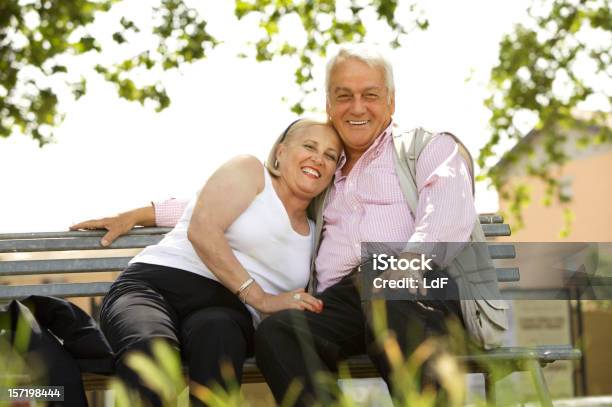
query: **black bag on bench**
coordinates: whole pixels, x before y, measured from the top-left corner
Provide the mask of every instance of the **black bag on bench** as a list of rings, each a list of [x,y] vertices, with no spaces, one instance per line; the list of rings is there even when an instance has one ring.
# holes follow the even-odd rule
[[[86,406],[87,402],[81,378],[81,371],[100,373],[111,373],[114,365],[113,354],[108,343],[93,319],[77,306],[65,300],[53,297],[39,296],[30,296],[20,302],[15,300],[0,308],[0,330],[4,331],[3,335],[16,350],[26,344],[15,344],[18,320],[24,321],[30,330],[29,341],[23,355],[27,361],[38,359],[44,366],[44,371],[28,371],[33,385],[64,386],[64,402],[52,403],[48,405],[77,406]]]

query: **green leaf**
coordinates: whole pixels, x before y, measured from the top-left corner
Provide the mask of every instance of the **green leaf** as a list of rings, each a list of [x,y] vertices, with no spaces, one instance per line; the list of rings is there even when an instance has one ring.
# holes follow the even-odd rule
[[[158,362],[160,368],[171,381],[178,394],[187,385],[184,379],[179,351],[171,346],[166,341],[154,341],[152,345],[152,351],[154,359]]]
[[[168,378],[164,373],[152,359],[143,353],[139,352],[134,352],[125,356],[127,366],[134,370],[145,384],[145,385],[161,397],[162,401],[169,402],[176,399],[177,395],[173,386],[168,386]]]
[[[133,21],[130,20],[125,17],[121,17],[120,23],[122,27],[126,30],[132,30],[135,32],[140,32],[140,29],[135,25]]]
[[[80,99],[83,95],[85,95],[87,87],[86,86],[86,82],[85,78],[82,77],[80,81],[75,83],[71,84],[72,92],[76,100]]]
[[[127,42],[126,41],[122,33],[118,32],[115,32],[112,36],[113,39],[116,43],[121,44],[125,42]]]
[[[301,102],[298,102],[291,107],[291,111],[296,114],[298,115],[302,115],[304,112],[305,111],[303,107]]]
[[[79,53],[83,53],[94,50],[96,51],[100,51],[101,50],[97,42],[93,37],[89,36],[85,36],[81,38],[79,42],[75,44],[75,50]]]
[[[65,66],[61,65],[55,65],[51,68],[51,72],[52,74],[59,73],[65,73],[67,72],[67,68]]]

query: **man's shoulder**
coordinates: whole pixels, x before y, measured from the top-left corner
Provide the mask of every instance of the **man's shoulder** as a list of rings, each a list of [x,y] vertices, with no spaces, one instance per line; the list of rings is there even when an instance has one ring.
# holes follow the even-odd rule
[[[399,131],[394,134],[394,144],[401,163],[405,163],[409,167],[416,167],[423,157],[425,161],[431,161],[440,162],[445,160],[456,152],[464,159],[469,167],[471,173],[472,159],[470,153],[462,142],[453,134],[447,131],[434,131],[425,129],[421,127],[403,131]]]
[[[429,142],[430,145],[437,147],[450,147],[454,148],[458,143],[459,139],[453,134],[446,131],[440,131],[433,134]]]
[[[415,137],[420,138],[428,142],[438,139],[444,139],[451,140],[455,142],[459,139],[454,133],[444,130],[435,130],[435,129],[420,127],[413,127],[415,128],[401,129],[397,128],[393,130],[392,136],[394,139],[401,138],[413,138]]]
[[[424,150],[453,148],[458,144],[459,139],[453,134],[447,131],[437,131],[420,127],[410,129],[394,131],[393,136],[394,144],[397,149],[404,149],[407,153],[409,149],[416,153],[417,158]]]

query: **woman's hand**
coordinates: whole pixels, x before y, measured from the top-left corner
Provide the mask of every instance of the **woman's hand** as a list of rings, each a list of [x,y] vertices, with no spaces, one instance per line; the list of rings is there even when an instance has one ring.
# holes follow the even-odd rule
[[[263,314],[269,314],[283,310],[288,309],[308,310],[309,311],[319,313],[323,311],[323,302],[320,300],[305,292],[306,291],[302,288],[276,295],[264,293],[250,301],[247,295],[246,302],[255,308],[259,312]]]

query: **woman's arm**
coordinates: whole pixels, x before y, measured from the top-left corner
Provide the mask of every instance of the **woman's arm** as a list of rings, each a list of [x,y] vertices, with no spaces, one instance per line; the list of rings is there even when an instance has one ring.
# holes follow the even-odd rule
[[[231,160],[219,168],[209,179],[199,194],[188,230],[188,237],[199,257],[224,286],[234,293],[251,277],[235,256],[225,236],[225,231],[251,204],[264,187],[263,165],[253,156],[241,156]],[[270,313],[289,308],[306,309],[317,312],[320,307],[320,301],[305,293],[303,289],[277,295],[268,294],[256,283],[252,283],[245,301],[262,313]],[[293,299],[295,293],[300,293],[300,300]]]

